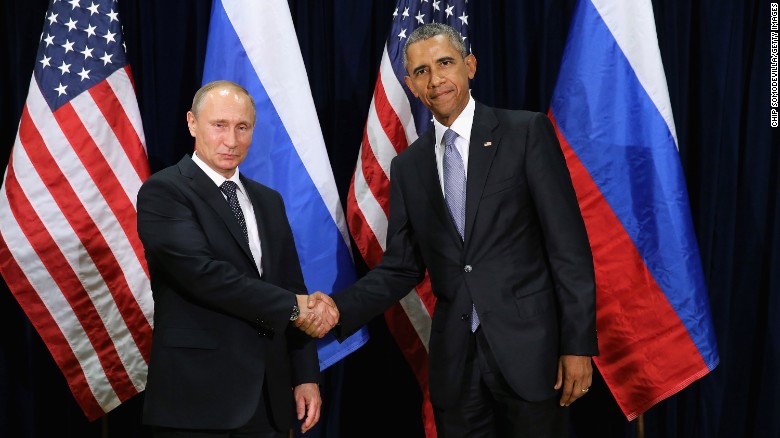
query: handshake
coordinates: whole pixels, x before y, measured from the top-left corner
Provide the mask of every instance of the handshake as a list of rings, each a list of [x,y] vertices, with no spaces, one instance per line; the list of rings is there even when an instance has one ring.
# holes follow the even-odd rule
[[[339,321],[340,315],[337,306],[331,297],[318,291],[310,295],[297,295],[298,306],[300,310],[300,316],[294,322],[295,326],[308,335],[317,338],[323,338]]]

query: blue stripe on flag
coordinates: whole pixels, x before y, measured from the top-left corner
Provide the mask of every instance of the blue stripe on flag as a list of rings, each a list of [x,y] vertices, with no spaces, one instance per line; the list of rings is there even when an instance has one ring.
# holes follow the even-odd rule
[[[551,105],[562,133],[586,168],[633,241],[652,275],[683,322],[708,366],[713,367],[718,361],[713,330],[706,324],[701,324],[700,315],[709,313],[705,285],[692,223],[688,211],[688,198],[676,144],[668,126],[642,85],[603,19],[590,1],[580,1],[578,7],[587,9],[575,12],[564,59],[570,60],[561,66],[559,77],[568,81],[558,83]],[[607,50],[585,50],[585,45],[603,47]],[[572,95],[579,95],[580,99],[566,99]]]
[[[320,290],[329,294],[350,285],[356,279],[353,262],[347,245],[303,162],[266,89],[261,82],[220,0],[213,4],[203,79],[203,84],[220,79],[231,80],[244,86],[254,98],[257,110],[257,123],[254,130],[253,142],[246,159],[239,170],[249,177],[279,191],[284,199],[307,287],[311,291]],[[339,345],[332,334],[317,342],[321,368],[325,369],[364,344],[368,338],[367,330],[363,329]],[[265,38],[284,38],[279,29],[267,29],[257,28],[258,33],[267,32]],[[264,65],[261,59],[254,61],[258,68],[274,68]],[[289,37],[296,38],[291,27]],[[329,167],[329,162],[317,164]]]

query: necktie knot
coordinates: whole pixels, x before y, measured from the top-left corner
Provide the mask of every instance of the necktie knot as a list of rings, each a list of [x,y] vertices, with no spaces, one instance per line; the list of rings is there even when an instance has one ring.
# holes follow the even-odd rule
[[[455,140],[457,139],[458,135],[456,132],[451,129],[448,128],[444,133],[443,137],[445,145],[445,146],[450,147],[454,147],[455,145]]]
[[[226,180],[220,185],[220,189],[229,197],[235,196],[237,188],[237,184],[235,182],[228,180]]]

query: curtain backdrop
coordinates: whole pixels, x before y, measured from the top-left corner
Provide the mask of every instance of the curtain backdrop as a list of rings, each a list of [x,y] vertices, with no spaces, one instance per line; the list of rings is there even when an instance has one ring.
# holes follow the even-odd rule
[[[780,437],[780,378],[776,372],[780,361],[780,157],[779,129],[769,127],[770,2],[765,0],[691,2],[675,0],[652,1],[696,230],[708,286],[721,360],[715,371],[645,414],[646,437]],[[352,175],[381,56],[395,5],[394,0],[289,0],[336,181],[343,201]],[[172,164],[194,147],[184,120],[194,92],[200,85],[211,3],[207,0],[120,0],[119,8],[142,116],[152,172]],[[479,66],[472,86],[474,98],[488,105],[547,112],[575,0],[472,0],[469,4],[469,36]],[[4,284],[0,285],[0,437],[148,437],[150,431],[139,424],[142,396],[130,400],[96,423],[87,423],[43,343]],[[326,437],[423,437],[419,412],[421,397],[412,374],[387,331],[382,316],[370,322],[371,342],[326,373],[326,420],[319,432]],[[5,57],[0,72],[0,165],[5,170],[30,81],[47,4],[47,0],[14,0],[1,3],[0,48]],[[592,392],[573,406],[572,436],[635,437],[635,423],[626,423],[602,381],[596,379]]]

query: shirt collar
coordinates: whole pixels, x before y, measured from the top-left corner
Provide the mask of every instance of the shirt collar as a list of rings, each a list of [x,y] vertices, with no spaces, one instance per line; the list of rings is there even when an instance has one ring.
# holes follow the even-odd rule
[[[434,118],[433,120],[435,132],[435,137],[436,145],[440,145],[445,131],[449,128],[456,132],[458,136],[466,140],[468,144],[470,141],[470,136],[472,129],[475,110],[475,100],[469,95],[469,100],[466,106],[453,123],[448,127],[442,124]]]
[[[227,179],[221,175],[210,167],[202,160],[198,157],[195,151],[192,156],[193,162],[201,168],[206,174],[218,187],[221,186],[224,181],[229,180],[234,182],[238,185],[239,189],[243,188],[239,178],[239,170],[237,167],[232,177]]]

